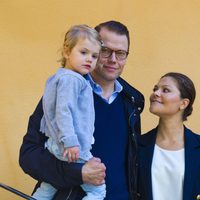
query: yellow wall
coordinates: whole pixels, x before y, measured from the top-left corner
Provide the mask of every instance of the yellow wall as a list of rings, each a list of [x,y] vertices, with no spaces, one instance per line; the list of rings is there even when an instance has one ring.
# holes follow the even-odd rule
[[[198,120],[200,116],[200,112],[199,108],[200,102],[199,92],[200,86],[200,78],[199,80],[200,69],[199,65],[200,61],[200,0],[172,0],[164,1],[154,0],[150,1],[142,0],[87,0],[83,1],[79,0],[9,0],[0,0],[0,70],[1,74],[0,87],[0,181],[24,192],[30,194],[35,183],[33,179],[23,173],[18,164],[18,156],[22,138],[26,131],[28,117],[33,111],[43,92],[44,85],[45,81],[50,74],[54,73],[59,64],[55,61],[59,58],[59,53],[57,52],[62,44],[63,37],[65,32],[71,25],[85,23],[93,26],[101,22],[112,19],[121,21],[129,27],[131,38],[131,49],[126,68],[124,72],[123,77],[136,87],[143,92],[147,100],[146,107],[142,116],[143,126],[144,132],[155,126],[157,119],[148,112],[148,97],[152,90],[153,86],[162,74],[169,71],[177,71],[185,73],[193,79],[197,89],[197,97],[193,114],[189,119],[187,125],[195,131],[200,132],[198,125]],[[6,200],[17,199],[16,196],[0,188],[0,198]]]

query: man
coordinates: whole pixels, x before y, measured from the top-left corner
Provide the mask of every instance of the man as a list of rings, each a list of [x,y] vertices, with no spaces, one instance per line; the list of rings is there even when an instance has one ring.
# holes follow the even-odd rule
[[[134,200],[136,181],[136,173],[137,169],[136,152],[137,148],[136,139],[137,134],[140,134],[140,115],[144,106],[144,99],[142,94],[119,77],[121,74],[125,65],[129,50],[130,41],[129,37],[129,33],[126,26],[116,21],[109,21],[99,25],[95,28],[99,33],[103,41],[103,45],[97,66],[95,70],[85,78],[90,81],[94,93],[95,115],[95,130],[94,134],[95,142],[92,148],[92,154],[96,157],[89,161],[85,164],[69,163],[58,160],[45,149],[44,145],[46,138],[39,131],[40,123],[43,113],[41,101],[32,115],[29,120],[29,124],[27,133],[24,137],[20,152],[19,162],[24,172],[28,174],[39,181],[38,184],[42,181],[48,182],[58,189],[58,191],[53,200],[62,200],[66,199],[73,200],[80,200],[85,195],[80,186],[83,182],[98,185],[104,183],[104,177],[106,182],[107,192],[105,200]]]

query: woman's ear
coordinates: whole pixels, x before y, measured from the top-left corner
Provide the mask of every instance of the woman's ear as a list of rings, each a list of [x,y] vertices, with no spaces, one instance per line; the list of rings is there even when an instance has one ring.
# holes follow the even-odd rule
[[[188,98],[184,98],[183,100],[182,98],[182,102],[180,106],[180,110],[183,110],[189,105],[190,101]]]

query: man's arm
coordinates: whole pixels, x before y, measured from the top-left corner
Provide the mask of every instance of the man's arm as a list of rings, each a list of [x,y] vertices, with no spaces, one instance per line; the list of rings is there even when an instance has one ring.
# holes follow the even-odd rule
[[[24,172],[28,174],[36,180],[48,182],[58,189],[63,189],[65,188],[79,185],[83,183],[83,181],[89,183],[97,185],[104,181],[105,173],[105,166],[101,163],[99,159],[93,159],[89,161],[85,165],[78,163],[69,163],[59,160],[48,151],[44,146],[46,139],[45,135],[40,132],[40,122],[43,115],[42,100],[41,100],[38,105],[36,109],[29,119],[29,122],[27,132],[23,139],[23,142],[21,146],[19,158],[19,163]]]
[[[39,131],[40,127],[40,121],[43,115],[42,100],[41,100],[38,105],[36,109],[29,119],[28,129],[26,135],[24,136],[22,145],[20,151],[19,159],[19,163],[25,173],[29,174],[33,178],[38,180],[47,182],[51,184],[58,189],[60,189],[74,185],[78,185],[82,184],[82,177],[81,172],[82,168],[82,164],[78,164],[76,163],[70,164],[66,162],[61,161],[57,159],[45,148],[44,149],[44,144],[46,139],[45,135]]]

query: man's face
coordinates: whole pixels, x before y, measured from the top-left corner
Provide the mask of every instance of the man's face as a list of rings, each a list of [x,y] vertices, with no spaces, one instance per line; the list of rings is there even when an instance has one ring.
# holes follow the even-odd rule
[[[104,57],[100,52],[99,60],[98,58],[97,66],[93,72],[92,71],[92,75],[95,81],[100,82],[113,82],[120,76],[122,72],[126,62],[126,58],[124,59],[120,59],[116,57],[116,52],[114,51],[123,51],[127,52],[128,50],[128,41],[126,35],[120,35],[106,29],[107,28],[102,28],[99,33],[103,42],[104,46],[112,51],[111,55],[108,57]]]

